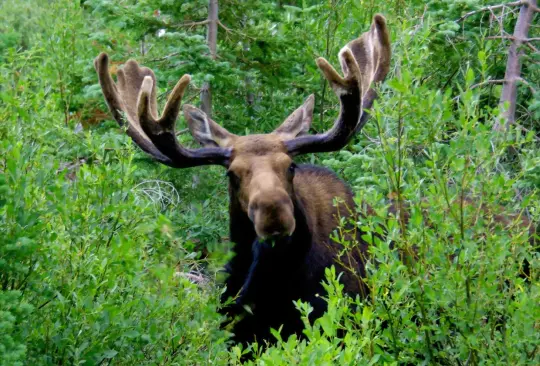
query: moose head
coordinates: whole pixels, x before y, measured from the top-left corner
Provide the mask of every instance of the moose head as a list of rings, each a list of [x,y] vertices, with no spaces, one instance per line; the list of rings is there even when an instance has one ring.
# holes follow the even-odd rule
[[[117,73],[118,83],[113,82],[108,70],[108,56],[104,52],[95,59],[95,66],[106,101],[112,114],[119,124],[127,126],[127,133],[139,147],[159,162],[175,168],[181,168],[215,164],[225,166],[229,177],[231,194],[252,222],[258,238],[290,236],[295,230],[293,181],[296,167],[293,158],[299,154],[335,151],[342,149],[367,121],[368,115],[364,110],[371,107],[376,96],[372,84],[383,80],[389,70],[390,56],[390,41],[384,17],[376,14],[370,30],[348,44],[339,52],[343,77],[322,57],[316,60],[318,66],[340,100],[341,106],[340,114],[332,128],[324,133],[313,135],[308,134],[313,119],[314,95],[309,96],[301,107],[294,111],[277,129],[270,133],[239,136],[232,134],[194,106],[184,105],[183,109],[191,134],[203,147],[195,149],[184,148],[176,139],[175,126],[183,94],[190,81],[190,75],[184,75],[171,92],[162,114],[158,115],[155,74],[148,68],[139,66],[136,61],[130,60]]]

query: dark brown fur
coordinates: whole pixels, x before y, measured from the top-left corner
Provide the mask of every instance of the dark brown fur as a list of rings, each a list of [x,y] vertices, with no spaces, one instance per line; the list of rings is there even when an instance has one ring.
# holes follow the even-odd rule
[[[230,184],[230,217],[231,240],[236,243],[233,249],[236,255],[227,266],[228,278],[226,284],[227,288],[222,297],[223,302],[232,297],[234,304],[224,307],[223,312],[229,316],[242,318],[231,328],[236,342],[247,343],[254,341],[271,341],[270,328],[277,329],[283,325],[282,336],[286,337],[293,333],[300,335],[303,328],[299,313],[292,302],[299,299],[309,302],[314,309],[311,315],[313,321],[326,310],[325,292],[321,284],[324,278],[325,269],[333,265],[337,266],[337,272],[342,274],[341,280],[347,293],[365,293],[362,278],[364,274],[363,257],[367,248],[366,244],[359,241],[357,249],[350,252],[350,256],[339,257],[343,247],[329,238],[337,226],[340,217],[349,217],[354,207],[353,196],[348,186],[327,169],[309,165],[300,165],[296,171],[292,187],[292,198],[295,208],[296,229],[292,236],[278,239],[271,244],[259,239],[239,200],[234,184]],[[340,199],[341,203],[334,205],[335,198]],[[357,237],[348,240],[359,240],[359,233]],[[246,307],[250,308],[251,313],[245,311]]]

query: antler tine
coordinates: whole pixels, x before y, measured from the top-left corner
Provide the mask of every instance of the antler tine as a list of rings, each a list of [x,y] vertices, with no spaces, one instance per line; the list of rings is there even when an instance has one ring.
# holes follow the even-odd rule
[[[340,51],[339,56],[343,73],[343,78],[323,57],[316,60],[318,66],[340,100],[341,105],[340,114],[332,128],[323,134],[301,136],[291,140],[285,141],[286,147],[291,155],[295,155],[313,152],[325,152],[338,150],[344,147],[350,140],[366,123],[369,115],[365,110],[372,106],[377,94],[372,87],[373,83],[383,81],[389,71],[391,51],[390,41],[385,18],[377,13],[374,17],[370,30],[348,44]]]
[[[109,59],[107,53],[102,53],[94,60],[94,64],[98,77],[106,102],[113,117],[122,127],[128,124],[127,133],[140,148],[164,164],[173,166],[173,162],[159,151],[151,142],[141,129],[137,126],[130,122],[126,106],[120,94],[117,86],[114,82],[108,70]]]
[[[152,95],[154,88],[154,80],[149,76],[144,77],[137,103],[137,111],[141,125],[144,131],[150,131],[147,135],[151,135],[159,134],[162,130],[173,131],[175,127],[175,123],[180,111],[180,104],[185,90],[189,84],[191,79],[190,75],[184,75],[177,83],[170,95],[164,108],[162,116],[158,120],[155,114],[155,110],[152,106]]]
[[[181,146],[176,139],[175,124],[177,118],[180,111],[180,104],[183,94],[191,79],[189,75],[184,75],[179,81],[173,90],[167,102],[162,115],[159,119],[155,118],[151,106],[153,86],[153,81],[147,76],[143,81],[138,103],[138,113],[142,127],[144,131],[159,150],[172,160],[178,163],[177,167],[183,167],[212,164],[225,165],[230,157],[231,150],[227,148],[210,147],[195,149],[187,149]]]
[[[175,125],[180,109],[180,105],[184,92],[190,81],[190,75],[184,75],[176,85],[169,97],[161,117],[157,117],[156,84],[154,73],[146,67],[141,67],[133,60],[129,60],[122,69],[118,70],[118,84],[115,84],[108,70],[108,56],[104,52],[95,59],[95,65],[106,101],[113,116],[120,125],[128,124],[127,134],[132,138],[135,143],[161,163],[174,167],[180,168],[214,164],[225,165],[230,157],[230,150],[223,148],[210,148],[188,149],[181,146],[176,139]]]

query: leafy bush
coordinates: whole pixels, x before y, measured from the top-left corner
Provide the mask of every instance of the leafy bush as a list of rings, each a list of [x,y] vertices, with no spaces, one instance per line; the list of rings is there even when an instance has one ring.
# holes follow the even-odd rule
[[[393,45],[393,72],[381,89],[371,120],[354,143],[341,152],[305,158],[331,167],[353,186],[361,213],[376,212],[357,223],[372,243],[366,282],[372,293],[365,299],[345,296],[334,269],[327,270],[328,312],[313,324],[307,322],[308,304],[296,304],[306,319],[305,339],[281,339],[272,347],[254,344],[252,364],[538,364],[539,323],[538,251],[522,222],[539,222],[540,155],[539,151],[538,92],[520,87],[518,123],[503,134],[491,131],[498,117],[499,86],[484,82],[503,78],[506,43],[486,38],[496,30],[481,13],[457,24],[460,15],[495,2],[491,1],[411,2],[305,1],[271,2],[220,0],[220,19],[230,30],[220,29],[217,62],[208,57],[203,28],[180,25],[206,18],[206,2],[134,1],[5,1],[0,4],[0,335],[0,364],[239,364],[246,349],[230,346],[216,311],[221,290],[219,271],[229,255],[226,181],[219,168],[172,170],[154,165],[109,121],[102,122],[105,109],[91,62],[100,50],[110,51],[115,66],[132,56],[156,70],[163,96],[182,73],[193,73],[195,87],[211,78],[216,118],[237,133],[268,131],[310,93],[315,92],[317,102],[314,129],[321,130],[332,122],[338,103],[317,73],[313,59],[320,54],[335,63],[338,49],[368,25],[374,12],[381,11],[389,18]],[[523,75],[532,87],[539,84],[537,54],[525,53]],[[516,18],[510,11],[502,24],[510,32]],[[408,220],[391,209],[390,204],[408,208]],[[196,99],[198,91],[193,88],[185,99]],[[186,145],[192,143],[187,135],[179,136]],[[538,27],[532,27],[530,37],[537,37]],[[383,240],[371,233],[386,233]],[[345,249],[356,244],[343,242]]]

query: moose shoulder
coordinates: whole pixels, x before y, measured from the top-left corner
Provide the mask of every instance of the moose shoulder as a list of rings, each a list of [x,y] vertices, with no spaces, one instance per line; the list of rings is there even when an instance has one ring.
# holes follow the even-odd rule
[[[348,292],[364,294],[364,262],[367,247],[353,229],[349,238],[359,243],[352,254],[341,256],[341,246],[329,238],[342,217],[348,217],[354,210],[353,195],[347,185],[327,169],[309,165],[296,165],[292,159],[299,154],[333,151],[343,148],[367,121],[368,115],[364,110],[371,107],[376,96],[373,84],[384,80],[390,65],[390,40],[384,16],[375,15],[370,30],[348,44],[339,53],[343,77],[323,58],[317,59],[317,64],[340,100],[340,113],[333,127],[325,133],[313,135],[307,134],[312,122],[314,99],[312,95],[274,131],[268,134],[238,136],[229,132],[195,107],[186,104],[183,109],[191,134],[203,147],[189,150],[179,144],[175,135],[175,125],[184,91],[190,81],[188,74],[183,76],[172,91],[161,116],[157,115],[156,80],[153,72],[130,59],[118,73],[118,82],[114,83],[108,71],[108,57],[103,53],[96,58],[95,65],[105,99],[114,118],[122,125],[127,125],[127,133],[137,145],[161,163],[178,168],[215,164],[225,166],[229,178],[230,212],[230,236],[234,244],[235,255],[226,268],[229,274],[222,300],[233,299],[222,310],[232,317],[238,317],[232,330],[235,341],[244,343],[254,341],[270,340],[270,328],[282,328],[282,336],[301,332],[303,324],[292,301],[301,299],[312,304],[311,318],[317,318],[325,311],[324,290],[321,285],[326,267],[335,265]]]

